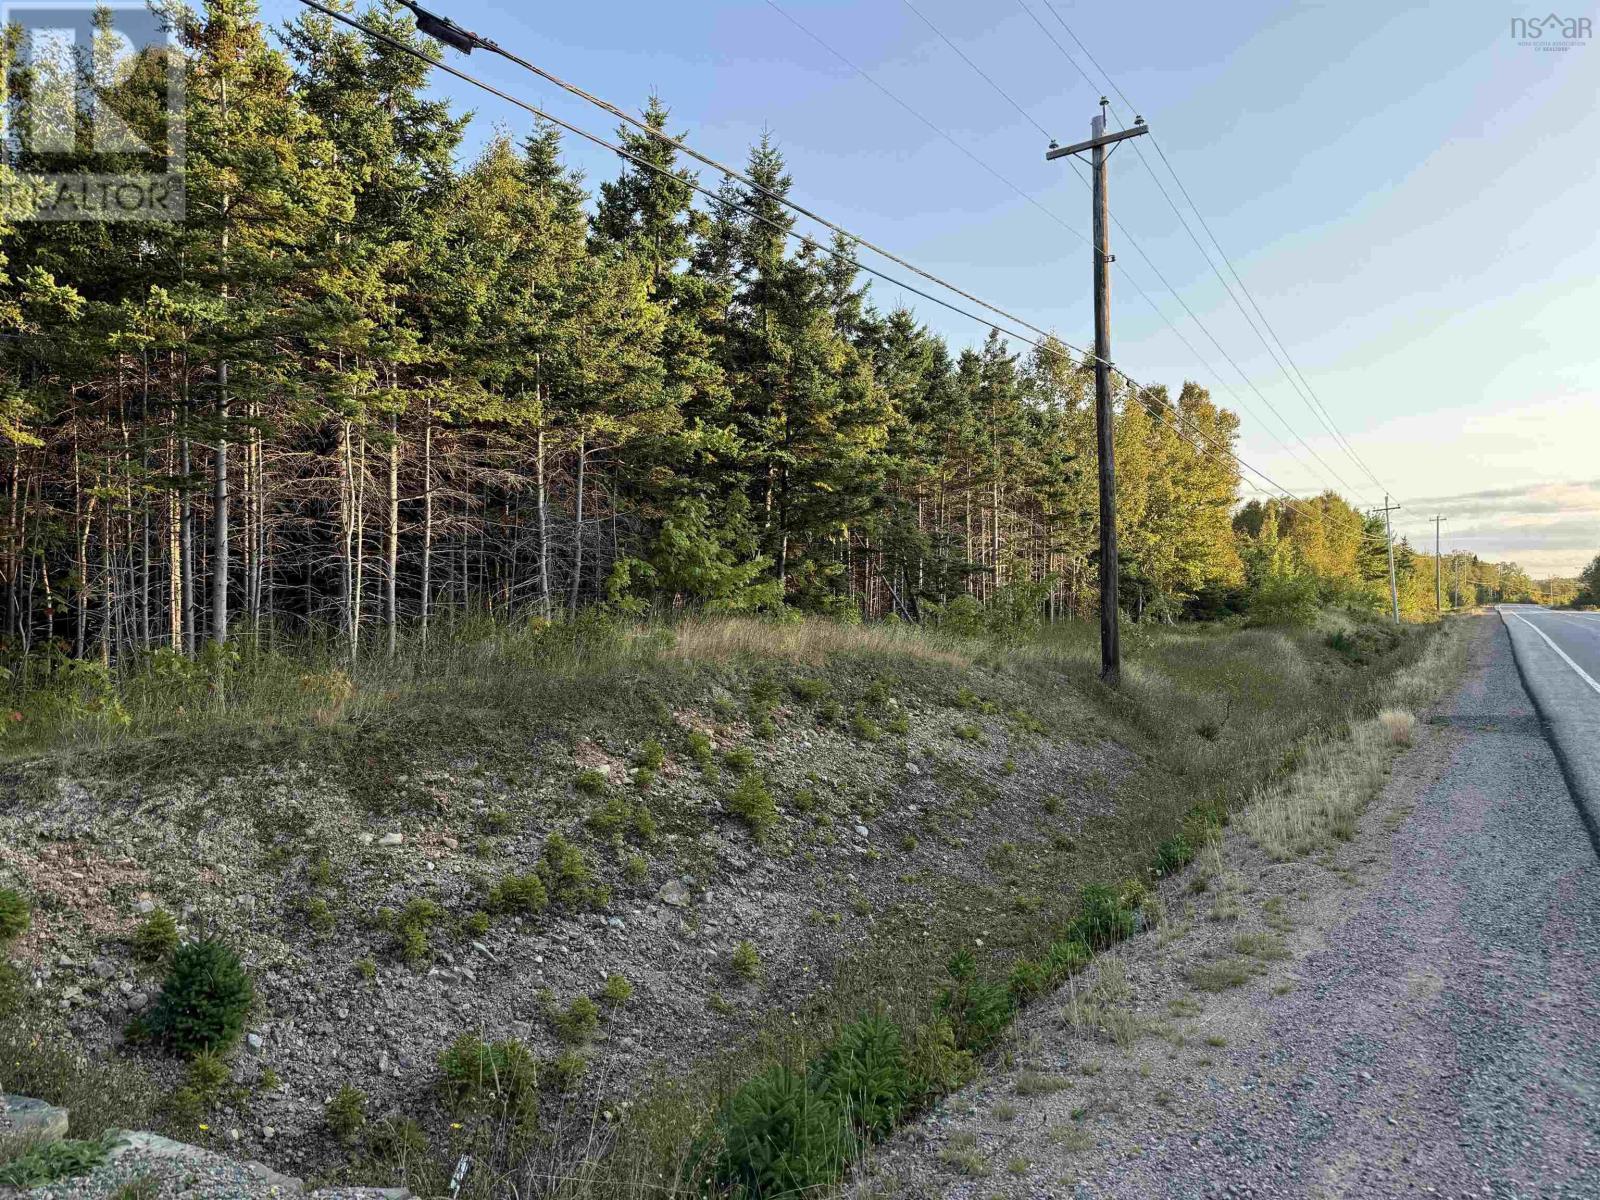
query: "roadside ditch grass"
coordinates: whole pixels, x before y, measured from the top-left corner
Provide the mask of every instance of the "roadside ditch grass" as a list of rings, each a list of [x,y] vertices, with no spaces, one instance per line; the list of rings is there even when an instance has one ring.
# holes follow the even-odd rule
[[[1150,884],[1182,868],[1211,842],[1210,831],[1244,801],[1303,770],[1355,720],[1368,724],[1418,662],[1433,635],[1348,622],[1314,630],[1129,628],[1127,681],[1114,693],[1097,682],[1095,630],[1072,625],[1007,639],[963,639],[902,627],[706,618],[665,626],[603,621],[507,628],[483,621],[351,663],[324,646],[241,647],[237,659],[194,667],[155,660],[124,678],[80,680],[9,726],[13,789],[45,789],[63,773],[109,774],[155,787],[165,780],[199,781],[289,759],[318,762],[345,795],[377,814],[414,806],[418,758],[448,763],[470,755],[475,771],[529,777],[586,743],[639,748],[656,742],[686,761],[698,752],[679,716],[697,711],[713,717],[727,758],[745,749],[758,772],[767,750],[807,722],[842,730],[895,765],[915,756],[895,697],[948,728],[951,745],[926,759],[948,800],[905,837],[961,847],[1014,780],[1013,745],[1115,745],[1126,765],[1084,782],[1081,795],[1038,794],[1039,816],[987,850],[979,873],[908,872],[916,899],[874,914],[853,948],[816,959],[812,984],[779,1009],[751,1014],[727,1046],[705,1047],[692,1070],[663,1066],[657,1078],[616,1077],[597,1061],[587,1088],[508,1108],[497,1080],[514,1048],[490,1041],[457,1061],[456,1071],[477,1072],[477,1091],[448,1114],[344,1123],[348,1166],[332,1173],[444,1195],[461,1154],[473,1159],[460,1195],[690,1196],[712,1189],[774,1196],[774,1177],[813,1186],[838,1177],[864,1146],[971,1076],[1021,1008],[1083,968],[1082,956],[1162,918]],[[89,1060],[66,1049],[61,1063],[29,1081],[41,1097],[91,1092],[96,1070],[133,1080],[73,1117],[76,1138],[110,1124],[160,1123],[137,1059]],[[774,786],[767,832],[746,819],[760,854],[803,855],[801,794]],[[1274,835],[1288,847],[1319,829],[1336,838],[1332,817],[1287,810]],[[58,1029],[24,1023],[0,1038],[6,1056],[34,1041],[67,1046]],[[893,806],[896,783],[852,779],[856,808]],[[749,1166],[790,1135],[788,1165]],[[857,871],[902,871],[892,858],[867,858]]]
[[[1151,885],[1160,901],[1160,922],[1147,937],[1094,961],[1055,995],[1059,1009],[1027,1014],[1001,1044],[994,1074],[985,1077],[927,1132],[937,1149],[904,1140],[854,1173],[852,1196],[922,1195],[940,1173],[995,1179],[994,1195],[1033,1195],[1046,1178],[1069,1190],[1142,1155],[1142,1137],[1185,1138],[1195,1134],[1179,1114],[1186,1109],[1203,1114],[1216,1100],[1213,1059],[1253,1026],[1238,1015],[1246,993],[1277,996],[1292,990],[1297,922],[1308,888],[1327,887],[1281,866],[1309,859],[1331,875],[1336,889],[1350,882],[1334,851],[1358,835],[1358,823],[1415,735],[1417,713],[1455,683],[1465,663],[1470,635],[1466,621],[1446,622],[1413,661],[1387,676],[1370,706],[1310,743],[1291,772],[1255,787],[1226,830],[1211,828],[1189,866]],[[1015,1096],[1034,1098],[1027,1131],[1014,1130]],[[1403,807],[1381,824],[1388,835],[1411,809]]]

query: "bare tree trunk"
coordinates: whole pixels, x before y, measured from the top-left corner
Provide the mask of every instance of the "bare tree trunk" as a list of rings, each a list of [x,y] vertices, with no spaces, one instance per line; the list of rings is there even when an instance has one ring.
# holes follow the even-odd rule
[[[420,619],[423,644],[427,644],[431,599],[431,580],[433,533],[433,489],[432,456],[433,436],[431,399],[426,412],[423,445],[423,475],[422,488],[423,510],[423,538],[420,589]]]
[[[586,432],[580,431],[577,452],[576,487],[574,525],[574,553],[569,602],[569,616],[575,616],[578,606],[583,558],[583,536],[585,469],[587,456]]]
[[[399,453],[398,416],[391,411],[389,423],[390,443],[388,453],[388,475],[386,547],[385,618],[387,626],[387,653],[392,659],[397,649],[397,580],[400,506],[399,495]]]
[[[211,640],[216,645],[223,645],[228,639],[230,550],[229,539],[230,515],[228,420],[229,416],[228,363],[223,361],[218,364],[218,395],[216,411],[219,424],[215,452],[215,472],[213,498],[213,519],[214,555],[212,566],[212,617]]]
[[[540,586],[540,614],[547,620],[551,617],[551,599],[548,524],[548,498],[545,471],[545,433],[542,419],[536,434],[536,467],[538,534],[539,538],[538,563]]]
[[[192,468],[190,446],[187,429],[187,403],[185,407],[184,427],[179,438],[181,486],[179,524],[180,560],[178,567],[181,597],[181,624],[184,653],[192,657],[196,650],[196,612],[194,590],[193,506],[189,483]]]

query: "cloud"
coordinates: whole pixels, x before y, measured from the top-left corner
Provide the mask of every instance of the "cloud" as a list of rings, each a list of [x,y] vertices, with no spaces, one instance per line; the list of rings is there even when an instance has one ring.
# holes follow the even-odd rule
[[[1489,561],[1515,561],[1535,575],[1574,575],[1600,551],[1600,479],[1491,489],[1425,498],[1410,505],[1413,515],[1421,510],[1446,516],[1442,542],[1443,548],[1468,550]],[[1419,548],[1431,550],[1432,536],[1414,541]]]

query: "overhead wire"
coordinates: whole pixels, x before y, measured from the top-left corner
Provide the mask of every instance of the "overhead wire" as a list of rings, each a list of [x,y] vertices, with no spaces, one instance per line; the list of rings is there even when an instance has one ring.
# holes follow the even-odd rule
[[[1260,322],[1260,329],[1246,311],[1154,171],[1137,142],[1135,149],[1142,163],[1198,250],[1288,381],[1350,459],[1379,489],[1388,490],[1336,423],[1245,283],[1163,150],[1153,132],[1150,136],[1152,146],[1199,223]],[[1040,0],[1131,113],[1136,111],[1133,104],[1074,31],[1051,0]],[[1018,2],[1060,52],[1094,90],[1099,90],[1092,78],[1028,6],[1024,0]]]
[[[1021,198],[1087,246],[1090,241],[1059,214],[1042,204],[1037,198],[991,166],[779,4],[776,0],[765,2],[791,24],[915,118],[984,169]],[[1354,494],[1353,490],[1325,463],[1258,389],[1194,313],[1132,237],[1113,216],[1114,223],[1204,333],[1290,436],[1297,439],[1329,475]],[[1137,279],[1124,270],[1122,274],[1156,315],[1243,411],[1250,412],[1249,406],[1150,296]],[[1266,430],[1281,449],[1301,467],[1316,471],[1269,426]],[[973,66],[997,92],[1026,116],[1021,106],[980,69]],[[1087,187],[1081,167],[1075,160],[1071,165]],[[944,38],[936,25],[923,16],[924,23]]]
[[[990,326],[1044,354],[1062,354],[1060,347],[1081,355],[1080,361],[1066,360],[1076,367],[1099,361],[1119,375],[1144,398],[1155,398],[1198,438],[1279,493],[1285,503],[1313,516],[1307,502],[1240,457],[1232,448],[1195,423],[1160,390],[1146,386],[1119,367],[1059,338],[908,263],[913,271],[1038,334],[1042,340],[1037,341],[918,288],[793,229],[749,207],[734,203],[696,182],[684,180],[666,168],[559,117],[480,78],[429,55],[402,40],[314,0],[298,0],[301,4],[477,87],[513,105],[651,171],[678,179],[720,206],[732,208],[766,224],[808,246],[942,306],[980,324]],[[742,174],[723,165],[596,99],[595,103],[733,178],[744,179]],[[806,211],[806,215],[854,241],[854,234]],[[750,187],[776,200],[782,197],[751,181]],[[543,77],[555,79],[542,70],[533,68]]]

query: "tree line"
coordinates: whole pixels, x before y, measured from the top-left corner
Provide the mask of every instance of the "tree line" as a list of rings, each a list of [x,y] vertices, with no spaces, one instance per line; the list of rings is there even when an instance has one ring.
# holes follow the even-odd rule
[[[158,647],[187,655],[247,630],[333,632],[355,651],[466,613],[557,618],[601,602],[626,611],[693,607],[746,612],[786,606],[843,616],[924,619],[959,607],[1060,619],[1094,605],[1093,371],[1060,343],[1015,350],[994,330],[977,347],[953,348],[905,309],[877,309],[840,238],[826,249],[795,237],[785,160],[770,139],[751,148],[746,171],[757,187],[728,180],[703,204],[671,145],[628,127],[618,134],[630,157],[593,191],[565,162],[555,128],[496,138],[462,163],[467,119],[427,93],[427,65],[310,13],[269,34],[249,0],[214,0],[171,14],[187,109],[186,219],[175,223],[13,221],[0,230],[0,458],[7,488],[0,537],[5,649],[113,659]],[[1192,381],[1171,394],[1118,382],[1116,438],[1125,607],[1137,619],[1238,611],[1287,588],[1373,604],[1379,593],[1373,522],[1331,493],[1305,505],[1239,504],[1234,417]],[[150,50],[98,92],[148,145],[162,150],[163,52]],[[388,0],[361,14],[375,29],[420,46],[408,13]],[[643,114],[651,129],[670,133],[669,110],[653,96]],[[26,67],[13,73],[23,91],[61,85]],[[23,149],[7,170],[46,169]]]

